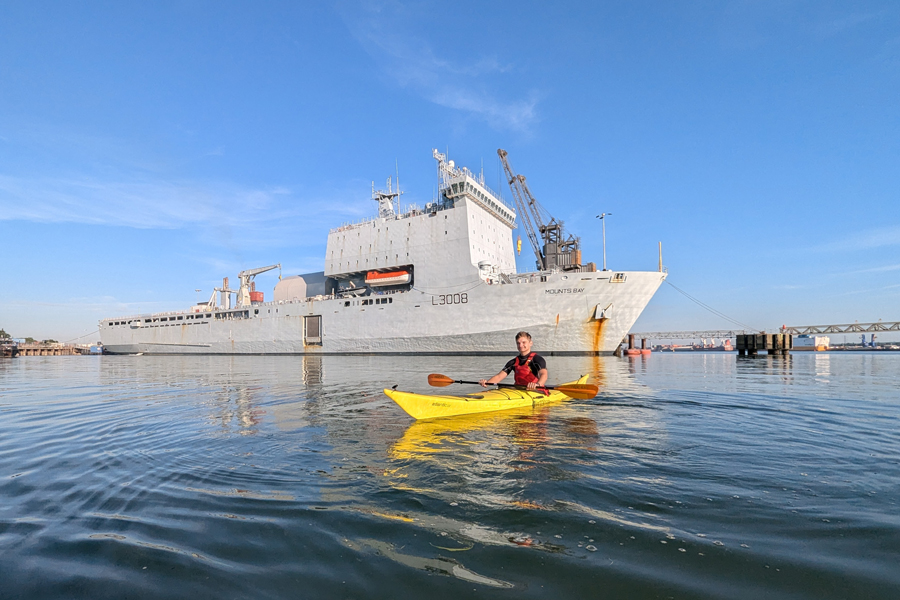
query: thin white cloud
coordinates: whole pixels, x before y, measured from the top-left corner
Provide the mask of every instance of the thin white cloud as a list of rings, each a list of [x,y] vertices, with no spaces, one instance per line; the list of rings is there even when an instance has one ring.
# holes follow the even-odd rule
[[[815,251],[824,252],[843,252],[860,251],[900,245],[900,226],[881,227],[853,233],[841,239],[816,246],[811,249]]]
[[[900,289],[900,284],[890,285],[872,288],[855,290],[851,290],[843,293],[831,294],[831,297],[852,296],[862,294],[874,294],[878,292],[883,292],[887,290],[895,290]]]
[[[896,264],[892,265],[889,265],[853,271],[853,273],[874,273],[895,271],[900,270],[900,264]]]
[[[324,245],[327,229],[348,222],[357,221],[373,212],[366,183],[357,181],[313,188],[303,184],[301,193],[286,185],[248,186],[228,181],[192,180],[167,177],[169,157],[148,157],[136,146],[117,138],[91,135],[38,122],[2,126],[13,133],[17,153],[23,156],[38,155],[48,162],[70,163],[66,170],[16,170],[18,165],[4,165],[0,173],[0,221],[25,221],[39,223],[68,223],[148,229],[186,229],[211,246],[228,248]],[[220,153],[221,149],[213,148],[210,153]],[[302,234],[315,231],[315,237]]]
[[[532,91],[524,98],[502,99],[497,89],[496,77],[513,69],[512,65],[503,63],[494,56],[484,56],[469,64],[463,64],[438,56],[429,41],[415,34],[413,30],[430,28],[433,23],[427,15],[413,15],[408,7],[398,2],[380,3],[349,3],[344,5],[341,14],[351,33],[371,57],[380,65],[383,72],[402,86],[413,91],[433,103],[480,118],[496,129],[511,130],[526,133],[537,120],[536,106],[540,95]]]
[[[257,189],[224,182],[177,182],[124,176],[108,182],[94,177],[58,177],[28,178],[0,174],[0,221],[18,220],[42,223],[71,223],[153,229],[197,228],[208,233],[210,238],[234,236],[260,244],[276,245],[289,242],[293,245],[308,245],[314,241],[298,233],[314,229],[322,235],[315,243],[324,243],[325,231],[343,222],[354,221],[368,214],[364,190],[335,190],[301,198],[283,185]]]
[[[811,286],[805,285],[785,284],[776,285],[772,286],[773,289],[790,291],[797,290],[807,289]]]

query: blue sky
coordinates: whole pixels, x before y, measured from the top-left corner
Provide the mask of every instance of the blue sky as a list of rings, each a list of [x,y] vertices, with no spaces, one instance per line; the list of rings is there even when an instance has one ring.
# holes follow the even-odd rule
[[[607,255],[610,268],[656,270],[659,240],[672,283],[725,314],[754,327],[900,319],[900,3],[808,1],[743,2],[440,3],[434,2],[241,3],[233,2],[87,3],[7,2],[0,5],[0,235],[6,249],[1,260],[0,326],[15,335],[66,340],[92,333],[101,317],[184,308],[242,269],[282,262],[285,275],[321,270],[328,228],[375,214],[369,192],[399,168],[405,203],[430,201],[435,185],[434,146],[498,185],[497,148],[503,148],[543,205],[582,240],[584,259],[602,262],[599,212],[607,212]],[[637,330],[724,328],[732,325],[664,285],[636,325]],[[278,274],[269,272],[256,280],[269,297]],[[533,265],[525,235],[520,270]]]

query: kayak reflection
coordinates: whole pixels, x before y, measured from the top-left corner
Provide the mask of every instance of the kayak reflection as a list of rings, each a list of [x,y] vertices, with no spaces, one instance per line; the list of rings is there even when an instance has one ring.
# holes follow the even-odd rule
[[[449,501],[462,501],[485,505],[540,509],[541,505],[525,497],[533,480],[541,482],[556,479],[558,469],[549,459],[555,448],[576,447],[589,450],[595,447],[600,434],[597,423],[574,407],[556,406],[516,409],[494,413],[414,422],[388,450],[388,460],[394,464],[384,472],[393,487]]]
[[[413,460],[432,460],[441,454],[450,452],[457,453],[462,449],[475,447],[494,441],[483,435],[470,434],[487,434],[492,437],[506,438],[521,448],[525,448],[546,442],[546,423],[549,407],[533,408],[529,407],[486,414],[465,415],[451,418],[417,421],[410,425],[401,438],[390,448],[389,455],[392,459]]]

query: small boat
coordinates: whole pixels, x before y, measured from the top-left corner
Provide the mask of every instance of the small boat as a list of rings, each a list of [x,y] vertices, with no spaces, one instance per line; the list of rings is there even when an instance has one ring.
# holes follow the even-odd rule
[[[371,271],[367,273],[365,281],[367,285],[376,287],[381,286],[392,286],[404,284],[408,284],[411,279],[409,272],[405,270],[397,270],[399,271],[381,272]]]
[[[421,394],[400,391],[386,388],[383,392],[412,417],[418,420],[478,413],[484,413],[526,407],[531,407],[558,401],[568,397],[560,391],[553,390],[548,394],[538,391],[530,391],[512,388],[498,388],[461,396]],[[585,384],[587,380],[587,374],[579,379],[564,385]]]

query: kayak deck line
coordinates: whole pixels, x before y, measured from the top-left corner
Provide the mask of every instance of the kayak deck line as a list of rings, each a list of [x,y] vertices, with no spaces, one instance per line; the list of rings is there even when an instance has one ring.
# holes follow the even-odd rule
[[[470,414],[493,412],[526,407],[532,407],[562,400],[569,397],[558,391],[552,391],[548,394],[542,391],[534,391],[505,388],[497,388],[482,393],[455,396],[445,395],[420,394],[385,388],[384,393],[413,418],[419,420]],[[587,374],[577,380],[564,385],[583,384],[587,381]]]

